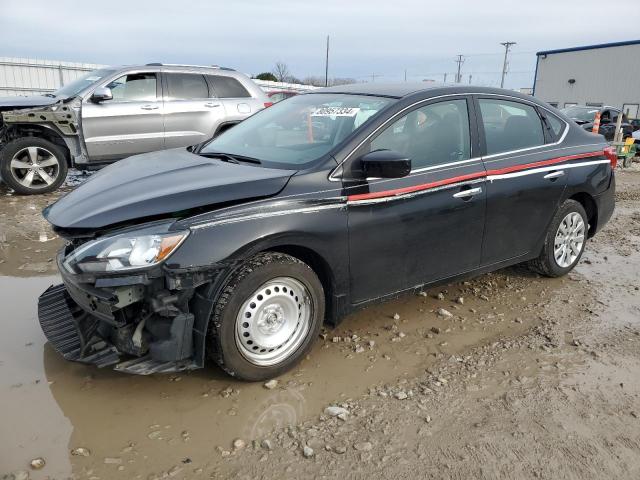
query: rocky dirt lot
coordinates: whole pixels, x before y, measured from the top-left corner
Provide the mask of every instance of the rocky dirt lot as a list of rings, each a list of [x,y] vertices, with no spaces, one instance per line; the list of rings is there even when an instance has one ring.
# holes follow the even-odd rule
[[[157,479],[358,478],[512,478],[640,479],[640,320],[638,314],[640,306],[640,169],[618,172],[618,203],[614,218],[588,246],[579,268],[564,279],[544,279],[522,268],[512,268],[373,307],[348,317],[338,329],[325,331],[312,352],[294,371],[268,384],[247,384],[228,378],[213,366],[187,375],[133,377],[63,361],[45,343],[36,320],[36,297],[57,278],[51,259],[60,242],[41,219],[39,210],[56,196],[17,198],[0,190],[0,301],[4,309],[0,350],[0,478]]]

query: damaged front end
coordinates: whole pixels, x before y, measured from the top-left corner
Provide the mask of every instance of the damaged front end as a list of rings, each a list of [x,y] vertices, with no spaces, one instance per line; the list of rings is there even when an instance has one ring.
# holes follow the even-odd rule
[[[85,241],[73,241],[58,254],[57,262],[64,284],[52,286],[39,297],[38,314],[43,332],[53,347],[66,359],[103,367],[110,366],[119,371],[143,375],[161,372],[171,372],[201,368],[204,364],[204,349],[206,328],[212,304],[197,292],[198,287],[211,281],[212,273],[197,272],[173,273],[163,262],[189,233],[164,232],[151,235],[144,231],[134,235],[122,234]]]

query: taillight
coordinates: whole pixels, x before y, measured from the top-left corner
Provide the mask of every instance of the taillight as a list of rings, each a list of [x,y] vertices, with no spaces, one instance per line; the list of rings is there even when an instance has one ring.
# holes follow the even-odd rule
[[[265,102],[264,104],[264,108],[267,108],[273,105],[273,102]]]
[[[604,149],[604,155],[610,162],[612,169],[616,169],[618,159],[617,154],[615,147],[609,146]]]

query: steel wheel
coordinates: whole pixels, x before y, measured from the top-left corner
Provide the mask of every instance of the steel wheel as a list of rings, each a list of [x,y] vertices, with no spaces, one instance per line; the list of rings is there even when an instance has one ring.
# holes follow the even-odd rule
[[[12,175],[17,182],[23,186],[30,189],[37,189],[46,188],[53,184],[57,179],[60,173],[60,160],[51,152],[45,148],[37,146],[31,146],[20,149],[16,152],[11,159],[9,166]]]
[[[304,285],[296,279],[289,277],[279,277],[265,283],[251,294],[241,307],[236,318],[235,338],[238,348],[242,356],[252,364],[260,366],[272,366],[284,361],[298,349],[305,339],[309,331],[314,309],[312,298]]]
[[[558,266],[565,268],[572,266],[579,257],[583,247],[585,239],[586,227],[581,215],[576,212],[571,212],[564,217],[559,226],[555,236],[554,247],[554,258]]]

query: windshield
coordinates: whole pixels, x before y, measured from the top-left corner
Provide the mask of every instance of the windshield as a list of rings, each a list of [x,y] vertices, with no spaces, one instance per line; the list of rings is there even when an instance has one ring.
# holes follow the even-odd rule
[[[584,107],[569,107],[562,110],[563,113],[570,118],[583,122],[594,122],[596,113],[600,110],[598,108]]]
[[[54,97],[61,97],[68,98],[76,95],[89,86],[98,81],[114,73],[116,70],[108,69],[99,69],[90,72],[69,83],[53,93]]]
[[[334,94],[303,94],[284,100],[237,125],[212,141],[202,149],[201,154],[210,154],[223,153],[240,158],[244,157],[258,160],[267,167],[298,169],[304,164],[320,158],[394,100],[386,98],[360,95]]]

